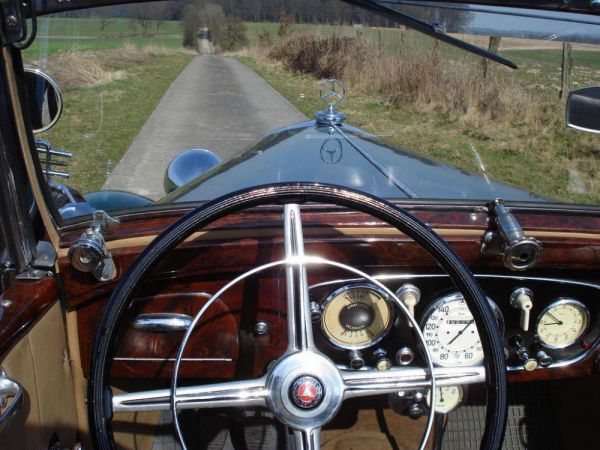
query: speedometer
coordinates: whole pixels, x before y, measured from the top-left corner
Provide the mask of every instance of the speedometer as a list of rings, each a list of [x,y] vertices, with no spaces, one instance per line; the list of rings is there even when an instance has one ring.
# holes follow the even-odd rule
[[[466,366],[478,364],[483,360],[483,350],[475,321],[461,293],[453,293],[439,299],[432,304],[424,314],[422,322],[423,333],[431,353],[434,364],[447,367],[458,366]],[[497,305],[488,299],[498,321],[500,327],[503,328],[503,320]]]
[[[366,284],[344,286],[332,293],[324,302],[322,317],[322,328],[325,334],[334,345],[347,349],[362,349],[374,344],[383,338],[389,329],[392,321],[392,309],[390,304],[387,300],[387,294],[375,286]]]

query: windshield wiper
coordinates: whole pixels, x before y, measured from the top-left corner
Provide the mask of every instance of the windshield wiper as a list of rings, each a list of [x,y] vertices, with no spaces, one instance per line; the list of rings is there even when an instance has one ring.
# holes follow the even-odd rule
[[[340,135],[364,158],[381,173],[398,189],[402,192],[409,198],[416,198],[418,197],[415,191],[395,177],[392,172],[383,166],[367,152],[365,151],[349,136],[332,120],[328,124]]]
[[[448,35],[443,28],[434,24],[431,25],[409,16],[393,9],[370,0],[341,0],[347,3],[363,8],[383,17],[388,18],[407,27],[438,40],[442,41],[466,51],[491,60],[515,69],[518,68],[516,64],[509,60],[489,51]]]

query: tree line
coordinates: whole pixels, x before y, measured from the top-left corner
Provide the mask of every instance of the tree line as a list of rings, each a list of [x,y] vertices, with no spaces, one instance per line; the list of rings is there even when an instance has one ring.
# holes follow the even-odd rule
[[[391,27],[397,25],[393,21],[374,15],[366,11],[338,0],[177,0],[166,2],[157,2],[121,5],[67,12],[62,15],[70,17],[99,17],[104,21],[104,25],[108,26],[110,18],[127,18],[138,21],[147,33],[152,21],[171,20],[184,20],[185,12],[190,6],[200,11],[212,8],[217,4],[226,17],[235,17],[244,21],[261,22],[280,22],[287,18],[296,23],[350,25],[357,24],[369,26]],[[463,25],[470,20],[471,14],[467,12],[416,7],[402,6],[399,10],[429,23],[437,23],[452,31],[459,25]]]

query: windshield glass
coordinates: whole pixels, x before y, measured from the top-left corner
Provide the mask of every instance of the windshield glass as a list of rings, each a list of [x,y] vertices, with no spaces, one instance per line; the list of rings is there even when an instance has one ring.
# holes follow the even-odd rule
[[[565,127],[565,105],[570,91],[600,83],[600,16],[505,9],[501,14],[489,7],[465,8],[454,4],[433,8],[385,3],[389,7],[433,25],[438,34],[477,46],[517,64],[516,70],[412,30],[388,16],[382,17],[342,2],[265,0],[237,2],[196,0],[123,5],[67,12],[38,17],[38,37],[24,53],[24,63],[48,73],[62,89],[64,112],[54,127],[35,136],[54,149],[73,153],[66,166],[44,166],[61,173],[49,176],[54,189],[68,187],[58,206],[65,218],[86,214],[95,209],[117,210],[159,204],[206,201],[241,188],[273,182],[310,181],[340,184],[391,199],[409,198],[476,200],[495,199],[600,204],[600,135]]]

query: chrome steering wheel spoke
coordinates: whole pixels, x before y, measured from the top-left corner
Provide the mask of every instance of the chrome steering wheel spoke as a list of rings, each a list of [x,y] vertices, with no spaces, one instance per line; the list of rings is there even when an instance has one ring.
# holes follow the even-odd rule
[[[320,428],[308,428],[306,429],[294,429],[293,431],[295,447],[295,450],[320,450]]]
[[[285,204],[284,209],[284,240],[286,264],[286,279],[288,328],[288,343],[287,354],[308,350],[314,350],[314,344],[310,314],[307,273],[304,261],[304,242],[300,209],[298,204]]]
[[[340,370],[344,383],[344,399],[393,393],[427,388],[431,388],[431,376],[428,369],[416,367],[407,367],[403,368],[395,368],[389,371],[367,370],[352,371],[348,370]],[[472,367],[436,367],[434,371],[436,386],[450,386],[480,383],[485,381],[485,370],[483,366],[474,366]]]
[[[218,383],[177,388],[175,399],[175,406],[177,410],[231,407],[265,407],[271,393],[266,386],[265,376],[257,379]],[[172,398],[171,389],[162,389],[158,390],[143,391],[112,395],[112,408],[114,413],[124,412],[155,411],[169,410],[172,406],[171,402]]]

